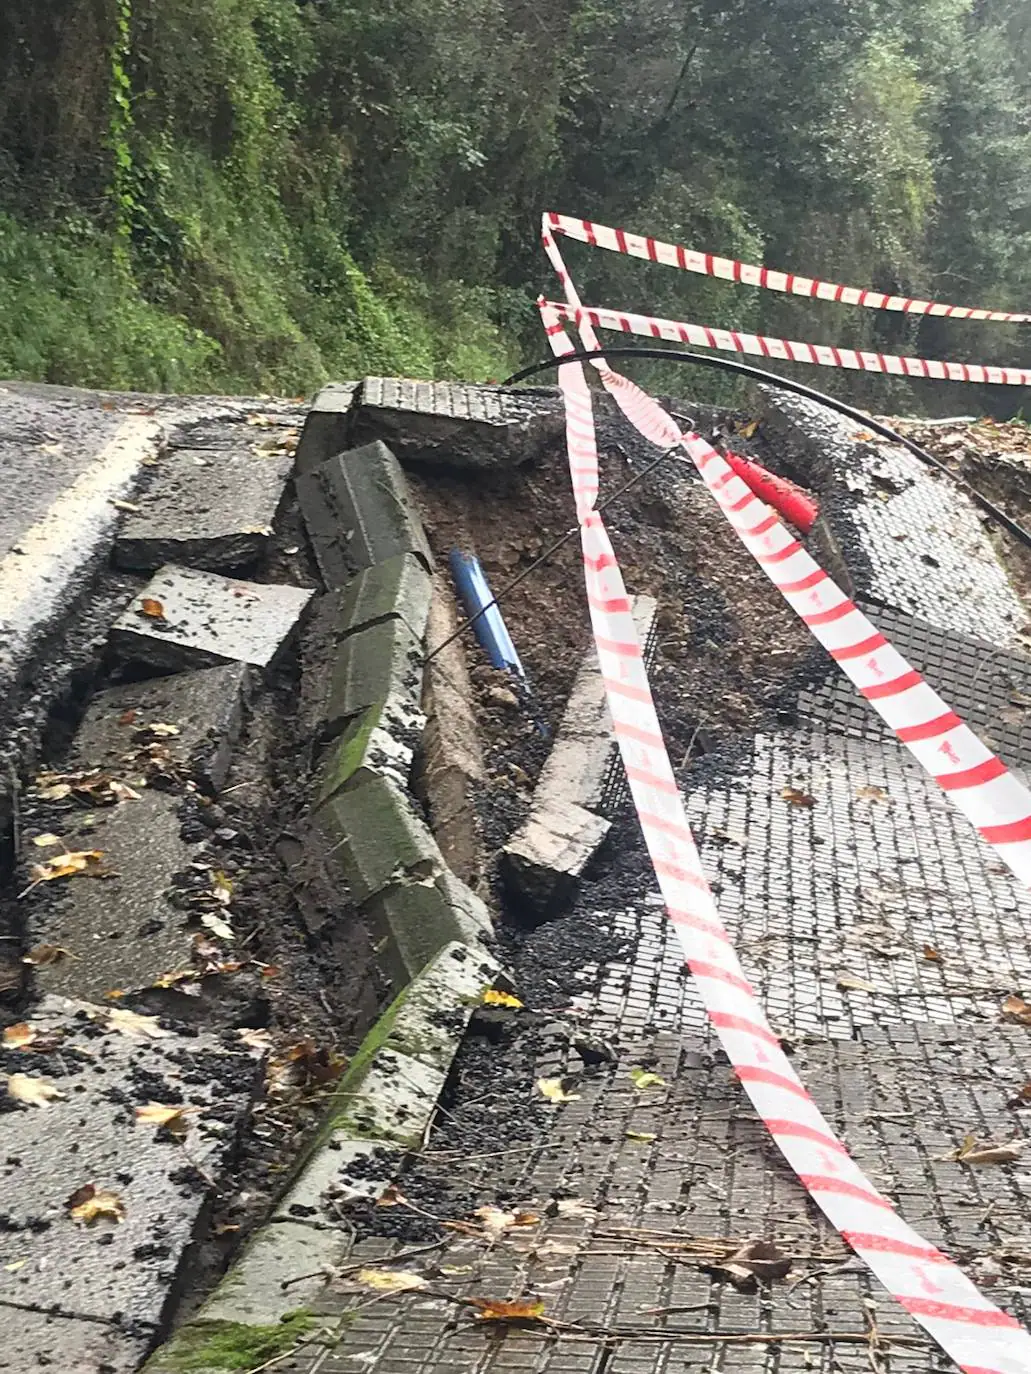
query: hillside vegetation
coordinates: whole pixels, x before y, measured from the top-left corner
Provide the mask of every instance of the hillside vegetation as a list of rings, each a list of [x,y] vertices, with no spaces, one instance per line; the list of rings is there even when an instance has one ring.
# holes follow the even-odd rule
[[[537,241],[540,210],[556,208],[722,253],[901,293],[1012,308],[1031,305],[1031,7],[1023,0],[439,0],[6,0],[0,10],[0,375],[115,387],[303,393],[327,377],[385,371],[427,376],[496,377],[543,351],[532,299],[554,285]],[[984,361],[1031,362],[1018,329],[911,320],[747,291],[569,245],[585,299],[802,338]],[[866,382],[864,394],[889,408],[896,383]]]

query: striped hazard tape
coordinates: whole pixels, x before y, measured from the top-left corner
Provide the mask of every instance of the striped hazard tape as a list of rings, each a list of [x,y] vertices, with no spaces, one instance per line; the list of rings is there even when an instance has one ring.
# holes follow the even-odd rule
[[[565,215],[550,213],[545,216],[545,229],[579,241],[646,260],[736,283],[756,286],[807,298],[918,315],[1008,323],[1031,323],[1031,314],[958,306],[845,286],[721,257]]]
[[[598,464],[591,394],[580,362],[558,369],[566,410],[567,447],[583,548],[587,598],[610,711],[632,794],[663,897],[710,1018],[749,1097],[791,1167],[828,1218],[890,1292],[968,1374],[1027,1374],[1031,1369],[1031,1337],[1016,1320],[988,1301],[953,1262],[909,1227],[859,1169],[809,1096],[774,1035],[729,941],[701,865],[661,734],[626,589],[601,516],[594,508],[598,492]],[[655,400],[600,360],[593,365],[625,414],[646,438],[664,449],[683,444],[747,547],[861,690],[1025,882],[1031,879],[1031,797],[904,661],[716,452],[696,435],[684,436]],[[541,301],[542,320],[556,357],[574,351],[558,311]],[[579,321],[585,349],[598,346],[589,321]],[[576,290],[562,266],[567,293],[576,305]],[[561,261],[546,225],[545,246]]]
[[[737,352],[770,359],[869,372],[914,379],[1031,387],[1031,370],[1008,367],[931,360],[821,345],[699,325],[636,313],[561,303],[551,303],[558,316],[594,328],[609,329],[651,338],[658,338],[712,349]]]

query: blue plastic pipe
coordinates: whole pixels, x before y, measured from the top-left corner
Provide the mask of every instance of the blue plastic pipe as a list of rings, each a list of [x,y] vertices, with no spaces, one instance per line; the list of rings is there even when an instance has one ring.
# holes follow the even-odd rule
[[[494,598],[479,561],[475,556],[464,554],[457,548],[450,553],[450,567],[465,613],[471,619],[476,616],[473,627],[478,640],[495,668],[512,671],[525,680],[525,672],[497,605],[489,605]]]

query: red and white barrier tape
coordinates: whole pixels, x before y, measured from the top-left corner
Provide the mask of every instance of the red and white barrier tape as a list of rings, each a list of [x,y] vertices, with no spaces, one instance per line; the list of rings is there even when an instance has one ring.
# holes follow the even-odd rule
[[[717,350],[737,352],[765,358],[910,378],[998,385],[1031,386],[1031,370],[1015,368],[921,359],[840,348],[710,327],[641,314],[575,304],[550,303],[559,317],[573,320],[579,327],[586,323],[595,328],[614,330],[650,338],[659,338]]]
[[[803,297],[910,314],[994,322],[1031,323],[1031,314],[1007,312],[945,304],[845,286],[712,255],[573,217],[550,213],[545,216],[546,226],[554,233],[613,251],[723,280],[761,287]]]
[[[588,601],[607,698],[633,797],[663,897],[711,1020],[748,1095],[787,1160],[830,1221],[900,1303],[968,1374],[1027,1374],[1031,1369],[1031,1338],[1016,1320],[987,1301],[956,1265],[912,1230],[867,1180],[813,1103],[773,1034],[727,936],[703,872],[661,734],[625,587],[602,520],[594,508],[598,490],[598,464],[590,392],[580,363],[558,369],[566,409],[569,462],[583,544]],[[952,748],[959,763],[947,772],[956,801],[975,789],[995,787],[1003,775],[971,777],[991,769],[968,762],[969,736],[982,758],[988,751],[884,641],[823,572],[718,455],[697,436],[683,436],[657,403],[602,361],[595,363],[604,384],[644,436],[665,449],[683,443],[745,542],[756,541],[756,557],[814,631],[827,634],[836,658],[895,729],[908,731],[907,745],[915,752]],[[993,839],[1013,869],[1031,873],[1030,836],[1007,832]],[[556,311],[541,301],[542,318],[556,356],[574,351]],[[1004,797],[980,793],[983,805],[1012,804],[1018,783],[1008,778]],[[588,321],[581,337],[587,350],[597,347]],[[561,267],[572,300],[577,293]]]

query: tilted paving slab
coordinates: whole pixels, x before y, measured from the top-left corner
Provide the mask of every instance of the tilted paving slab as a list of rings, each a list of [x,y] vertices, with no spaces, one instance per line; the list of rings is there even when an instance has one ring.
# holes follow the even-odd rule
[[[795,454],[808,479],[821,485],[821,510],[840,545],[858,595],[903,611],[945,630],[956,629],[1000,646],[1014,647],[1027,616],[985,529],[986,517],[953,481],[932,471],[906,448],[863,435],[861,427],[818,403],[766,389],[764,397],[765,422],[771,436]]]
[[[132,991],[150,988],[163,974],[192,967],[193,937],[203,928],[174,900],[177,877],[202,856],[202,846],[182,839],[181,795],[147,785],[148,751],[153,744],[163,752],[162,767],[178,775],[180,784],[192,775],[215,789],[223,782],[238,731],[247,669],[234,665],[112,689],[95,697],[73,744],[68,767],[83,770],[98,768],[136,791],[136,797],[84,811],[69,799],[65,813],[52,823],[69,851],[100,850],[100,870],[115,875],[106,878],[83,876],[39,884],[24,896],[25,920],[30,945],[51,944],[67,950],[70,956],[34,969],[39,986],[48,991],[97,1000],[113,989]],[[154,724],[178,728],[180,734],[155,738],[146,727]],[[31,848],[34,861],[54,854],[54,848]]]
[[[42,1108],[14,1102],[3,1087],[3,1161],[0,1165],[0,1313],[10,1304],[107,1324],[95,1333],[98,1350],[105,1348],[100,1332],[109,1330],[117,1368],[132,1367],[125,1350],[139,1360],[174,1304],[194,1240],[202,1233],[213,1198],[212,1177],[219,1175],[232,1159],[241,1122],[261,1081],[260,1061],[238,1044],[203,1034],[181,1035],[151,1021],[125,1035],[113,1027],[111,1008],[47,997],[27,1021],[37,1038],[24,1049],[0,1048],[4,1075],[23,1073],[50,1083],[61,1094]],[[89,1225],[72,1217],[66,1201],[87,1184],[117,1195],[125,1214],[120,1222],[102,1218]],[[187,1108],[188,1133],[183,1144],[135,1116],[135,1109],[151,1102]],[[37,1370],[37,1348],[29,1344],[23,1361],[7,1365],[12,1374]],[[81,1365],[84,1372],[103,1369],[98,1363]]]
[[[557,391],[543,388],[522,390],[448,382],[427,382],[393,378],[366,377],[362,384],[352,423],[354,442],[381,437],[393,446],[399,457],[406,462],[431,462],[447,466],[482,469],[512,466],[535,458],[564,432],[564,413]]]
[[[136,661],[171,671],[237,661],[263,668],[270,666],[297,624],[315,591],[289,586],[252,583],[170,564],[162,568],[134,600],[112,628],[109,639],[112,649],[121,660]],[[158,603],[161,615],[148,613],[155,608],[144,603]]]
[[[157,461],[149,488],[136,499],[137,510],[127,515],[116,540],[115,559],[120,567],[153,570],[171,562],[214,571],[228,571],[258,561],[267,549],[276,515],[294,464],[290,453],[263,451],[257,444],[234,448],[206,447],[168,449]]]
[[[387,776],[369,775],[361,778],[357,784],[337,790],[317,811],[314,820],[327,841],[326,861],[332,873],[338,873],[359,903],[404,877],[419,879],[433,876],[444,867],[438,846],[406,793]]]
[[[297,488],[299,503],[323,579],[329,589],[344,586],[356,571],[405,554],[414,554],[432,571],[433,559],[418,510],[402,469],[392,451],[382,442],[372,442],[333,457],[298,478]]]
[[[334,455],[350,447],[350,424],[353,413],[353,404],[360,387],[358,382],[330,383],[321,389],[313,401],[305,420],[296,455],[297,472],[301,474],[309,472]]]
[[[183,768],[210,792],[217,792],[224,782],[233,746],[239,735],[243,705],[251,679],[251,670],[244,664],[231,664],[156,678],[108,689],[93,697],[73,742],[68,761],[69,768],[99,768],[130,781],[145,767],[146,751],[152,741],[167,751],[177,768]],[[150,726],[174,726],[176,735],[152,734]]]
[[[503,849],[503,868],[508,882],[523,903],[524,915],[549,916],[570,900],[585,869],[606,838],[610,827],[607,815],[615,811],[623,772],[596,652],[592,646],[579,669],[554,741],[537,783],[529,816]],[[658,607],[654,597],[638,596],[633,599],[633,616],[643,646],[649,641]]]
[[[402,985],[416,974],[448,942],[457,940],[478,948],[493,935],[493,928],[488,907],[470,888],[445,868],[431,878],[387,886],[369,899],[363,910],[383,946],[380,958],[385,971],[396,987]]]

